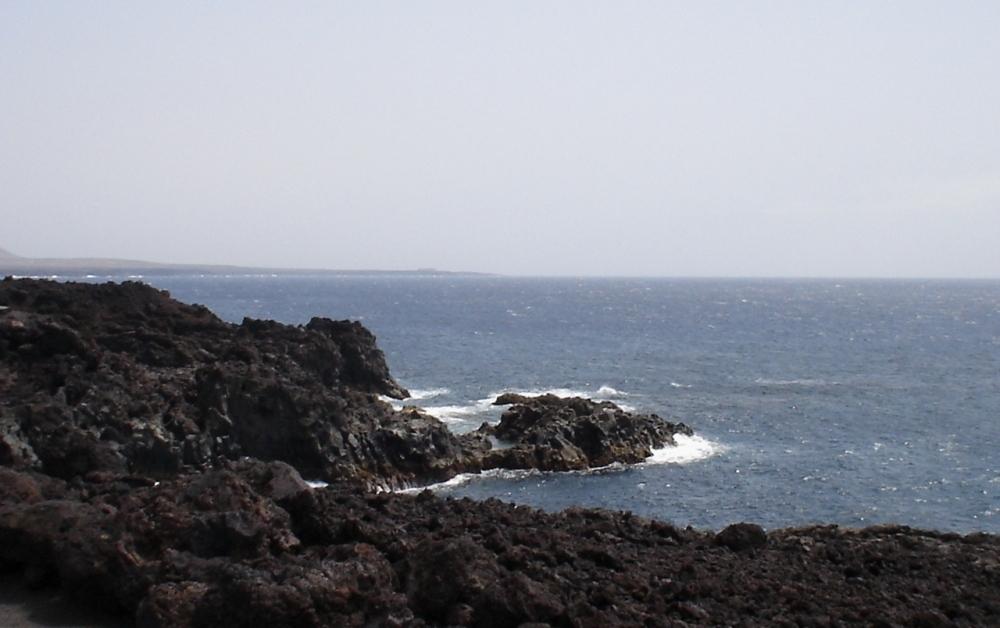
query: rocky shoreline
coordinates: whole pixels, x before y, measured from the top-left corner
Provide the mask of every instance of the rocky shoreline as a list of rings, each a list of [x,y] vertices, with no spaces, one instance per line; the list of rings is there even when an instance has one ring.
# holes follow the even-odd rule
[[[32,587],[57,586],[141,626],[506,626],[861,625],[912,626],[1000,624],[1000,539],[987,534],[955,535],[890,526],[851,530],[828,526],[769,531],[742,523],[711,534],[624,514],[583,508],[553,514],[492,500],[480,502],[376,491],[438,482],[462,473],[498,468],[562,471],[641,461],[691,428],[650,415],[627,413],[611,403],[546,396],[499,398],[508,408],[498,423],[458,437],[420,408],[394,409],[378,395],[405,399],[407,393],[393,380],[372,334],[358,323],[317,318],[300,327],[249,319],[236,326],[142,284],[73,284],[7,279],[0,282],[0,571],[18,573]],[[330,483],[312,490],[302,477]]]

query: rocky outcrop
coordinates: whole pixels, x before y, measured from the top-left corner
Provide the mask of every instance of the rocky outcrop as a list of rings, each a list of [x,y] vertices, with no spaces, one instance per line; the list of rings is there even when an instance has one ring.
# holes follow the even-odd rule
[[[138,283],[93,285],[6,279],[0,287],[0,375],[0,464],[19,469],[30,469],[65,479],[96,473],[135,474],[161,478],[247,456],[290,463],[306,477],[330,481],[354,479],[370,487],[400,487],[442,481],[457,474],[489,468],[579,469],[645,459],[653,448],[670,444],[673,431],[686,430],[651,415],[631,415],[608,403],[598,404],[583,399],[525,398],[506,413],[500,425],[458,438],[438,420],[414,407],[397,411],[376,396],[403,398],[409,394],[394,381],[372,334],[359,323],[315,318],[302,327],[246,318],[239,326],[223,322],[205,308],[176,302],[166,293]],[[493,446],[494,440],[509,441],[502,450]]]
[[[575,509],[553,514],[500,502],[370,492],[370,488],[432,481],[486,468],[577,469],[642,459],[691,429],[650,415],[626,413],[612,403],[575,399],[512,397],[499,423],[459,437],[418,407],[395,410],[377,397],[407,395],[391,377],[372,334],[356,323],[315,319],[303,327],[249,320],[235,326],[141,284],[95,286],[6,280],[0,282],[0,571],[19,572],[30,587],[59,586],[144,628],[267,626],[536,626],[837,625],[866,623],[889,626],[997,625],[1000,621],[1000,541],[992,535],[957,536],[891,526],[848,531],[831,526],[772,531],[741,522],[714,534],[608,511]],[[323,489],[311,489],[302,476],[332,482]]]
[[[126,477],[108,475],[99,482],[37,486],[30,499],[0,496],[0,565],[23,570],[34,587],[57,582],[91,602],[131,617],[142,628],[268,626],[514,626],[526,624],[560,626],[804,625],[993,625],[1000,621],[1000,543],[995,536],[942,534],[890,526],[855,531],[830,526],[770,531],[744,525],[713,535],[621,513],[579,508],[551,514],[494,500],[442,499],[428,492],[417,495],[367,493],[356,485],[340,483],[312,491],[286,463],[239,461],[143,487]],[[37,482],[37,476],[8,470],[3,479],[26,488]]]
[[[494,405],[514,404],[502,416],[498,425],[483,425],[478,432],[498,439],[504,446],[484,453],[483,468],[527,469],[532,468],[554,471],[578,470],[605,466],[614,463],[639,463],[652,455],[652,450],[673,445],[675,434],[692,435],[692,430],[682,423],[671,423],[654,414],[636,414],[627,412],[610,402],[596,402],[579,397],[563,398],[549,394],[533,397],[513,394],[499,396]]]
[[[286,461],[308,477],[327,480],[352,479],[369,484],[399,485],[443,479],[477,466],[443,424],[420,413],[394,411],[376,395],[402,398],[408,394],[391,377],[373,335],[358,323],[317,318],[301,327],[248,319],[236,326],[221,321],[205,308],[177,303],[168,294],[138,283],[94,285],[6,279],[0,287],[0,403],[0,464],[17,469],[29,469],[65,479],[96,473],[129,473],[159,477],[212,466],[217,460],[245,457]]]

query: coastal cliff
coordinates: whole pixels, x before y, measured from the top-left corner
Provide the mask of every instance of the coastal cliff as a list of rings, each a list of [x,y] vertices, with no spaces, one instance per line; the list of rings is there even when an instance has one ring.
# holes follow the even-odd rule
[[[639,462],[690,427],[584,399],[506,396],[496,402],[510,407],[498,423],[458,437],[420,408],[395,409],[378,396],[405,398],[408,393],[393,379],[372,334],[358,323],[317,318],[302,327],[249,319],[236,326],[139,283],[95,285],[8,279],[0,282],[0,569],[20,572],[31,586],[60,586],[144,626],[394,626],[831,625],[858,623],[893,626],[984,625],[1000,623],[1000,542],[992,535],[961,536],[895,527],[848,530],[825,526],[766,532],[754,524],[738,524],[712,534],[624,514],[583,508],[550,514],[493,500],[479,502],[381,492],[374,489],[409,487],[492,468],[532,468],[557,471]],[[330,483],[313,490],[302,478]]]

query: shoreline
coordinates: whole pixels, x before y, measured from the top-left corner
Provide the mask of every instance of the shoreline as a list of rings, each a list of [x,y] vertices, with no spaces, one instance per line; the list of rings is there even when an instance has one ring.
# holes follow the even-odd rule
[[[1000,536],[981,533],[963,535],[892,525],[851,528],[821,525],[765,530],[754,523],[736,523],[714,532],[679,526],[621,511],[574,507],[555,512],[500,501],[445,498],[429,490],[373,493],[372,486],[459,479],[468,472],[598,471],[610,464],[642,463],[655,453],[697,437],[688,426],[578,397],[503,395],[501,420],[459,437],[419,408],[394,409],[378,395],[401,399],[410,394],[393,380],[372,334],[358,323],[315,318],[303,327],[249,319],[238,325],[223,322],[203,307],[185,305],[144,284],[76,284],[4,279],[0,289],[0,449],[0,572],[0,597],[12,622],[75,621],[77,604],[52,589],[30,592],[15,581],[54,585],[145,627],[280,625],[311,626],[568,626],[645,625],[656,626],[789,624],[829,626],[864,622],[906,626],[1000,624]],[[302,476],[327,483],[315,489]]]

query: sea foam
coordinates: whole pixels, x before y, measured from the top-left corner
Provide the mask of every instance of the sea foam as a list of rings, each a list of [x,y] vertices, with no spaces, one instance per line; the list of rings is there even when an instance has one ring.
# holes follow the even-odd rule
[[[690,436],[682,434],[674,434],[675,445],[653,450],[652,455],[644,461],[644,465],[659,464],[687,464],[709,458],[725,450],[724,446],[697,435]]]
[[[494,391],[485,397],[461,404],[423,405],[423,409],[428,413],[446,423],[459,423],[482,420],[494,421],[499,419],[502,408],[494,405],[494,401],[503,394],[516,394],[528,397],[534,397],[550,394],[562,397],[580,397],[592,399],[596,401],[613,401],[625,411],[632,412],[636,410],[635,406],[622,403],[617,400],[630,394],[607,385],[602,385],[594,391],[558,387],[552,388],[539,388],[520,390],[510,388]],[[434,398],[448,394],[450,390],[446,388],[413,389],[407,402]],[[396,402],[383,398],[399,410],[402,406]]]
[[[451,391],[447,388],[432,388],[430,389],[410,389],[410,395],[406,400],[422,400],[437,397],[448,394]]]
[[[691,436],[678,434],[674,436],[676,445],[653,450],[652,455],[643,462],[636,465],[629,465],[616,462],[605,466],[573,471],[542,471],[535,469],[493,469],[477,473],[462,473],[442,482],[396,490],[400,493],[416,493],[426,490],[436,491],[456,488],[472,481],[493,478],[511,481],[521,480],[528,477],[548,475],[576,475],[580,476],[601,475],[627,470],[631,466],[643,466],[669,464],[684,465],[707,459],[725,451],[727,447],[697,435]]]
[[[517,480],[536,475],[543,475],[541,471],[533,469],[491,469],[478,473],[465,473],[459,474],[445,481],[428,485],[400,489],[395,492],[407,494],[418,493],[427,490],[435,491],[456,488],[476,479],[493,478],[498,478],[506,480]]]

